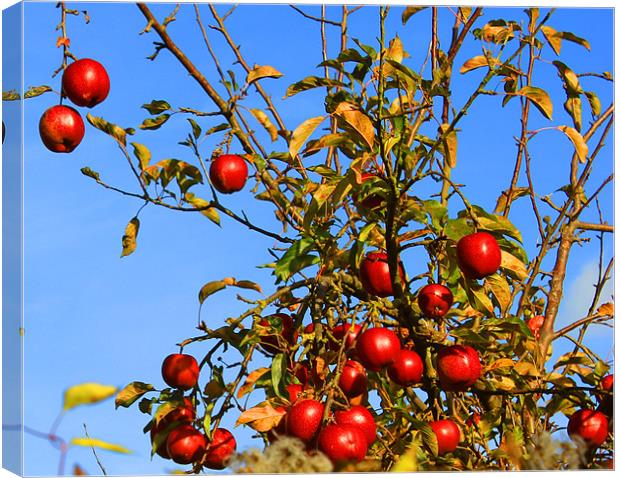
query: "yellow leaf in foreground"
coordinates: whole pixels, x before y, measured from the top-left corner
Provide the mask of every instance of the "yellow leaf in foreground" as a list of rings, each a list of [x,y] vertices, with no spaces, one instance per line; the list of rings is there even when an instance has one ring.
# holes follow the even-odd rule
[[[70,444],[74,446],[91,447],[98,448],[118,453],[127,454],[133,453],[130,450],[120,445],[106,442],[105,441],[93,438],[85,438],[81,437],[79,438],[71,438]]]
[[[97,403],[106,399],[116,394],[118,388],[114,386],[104,385],[97,383],[85,383],[73,386],[65,390],[63,404],[63,410],[66,411],[81,405]]]

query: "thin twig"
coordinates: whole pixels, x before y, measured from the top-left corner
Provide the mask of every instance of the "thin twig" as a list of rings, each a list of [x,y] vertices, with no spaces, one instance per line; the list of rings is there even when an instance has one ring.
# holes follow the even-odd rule
[[[91,449],[98,465],[100,468],[103,474],[107,476],[107,473],[98,456],[94,447],[91,442]],[[86,423],[82,423],[85,431],[86,439],[91,440],[90,436],[89,436],[87,428]]]

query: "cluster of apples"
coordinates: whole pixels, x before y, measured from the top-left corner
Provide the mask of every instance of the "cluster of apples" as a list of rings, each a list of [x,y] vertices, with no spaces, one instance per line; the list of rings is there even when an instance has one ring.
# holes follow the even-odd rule
[[[62,95],[78,106],[91,108],[104,101],[109,94],[110,86],[110,81],[106,70],[99,62],[86,58],[75,61],[64,70],[62,78]],[[50,151],[58,153],[70,153],[81,143],[85,132],[85,126],[81,116],[77,110],[70,106],[60,104],[51,107],[45,111],[40,119],[39,126],[40,136],[44,144]]]
[[[218,470],[224,469],[236,449],[236,440],[230,431],[224,428],[217,428],[212,434],[211,440],[207,440],[206,436],[195,427],[196,411],[189,397],[184,397],[182,404],[151,423],[150,435],[152,443],[157,443],[156,453],[164,459],[170,459],[179,464],[201,463],[208,468]],[[162,365],[162,375],[164,380],[170,387],[184,391],[193,389],[198,385],[199,371],[198,363],[192,355],[177,353],[166,357]]]

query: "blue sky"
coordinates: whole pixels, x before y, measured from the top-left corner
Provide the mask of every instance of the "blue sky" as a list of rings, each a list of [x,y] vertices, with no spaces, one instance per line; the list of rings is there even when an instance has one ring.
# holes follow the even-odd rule
[[[88,125],[84,141],[72,155],[56,155],[46,150],[39,139],[37,125],[41,113],[58,100],[50,93],[24,102],[25,234],[25,374],[24,421],[30,427],[47,431],[61,406],[63,388],[88,380],[120,386],[137,379],[161,386],[160,368],[163,357],[176,350],[175,343],[194,334],[198,307],[197,292],[204,282],[229,276],[260,282],[267,293],[274,283],[268,271],[252,267],[272,260],[265,250],[274,243],[225,218],[221,230],[198,214],[174,213],[148,206],[142,213],[137,253],[120,260],[122,230],[142,204],[102,189],[79,172],[88,165],[111,184],[133,188],[127,164],[108,137]],[[113,84],[108,99],[90,112],[122,125],[137,127],[148,114],[139,106],[154,99],[165,99],[173,105],[212,111],[211,102],[165,50],[154,63],[144,58],[153,52],[154,34],[138,35],[146,23],[134,4],[69,4],[72,8],[88,10],[92,21],[86,26],[81,18],[70,17],[68,26],[72,52],[79,57],[93,57],[106,66]],[[304,19],[287,6],[240,6],[228,21],[229,31],[251,63],[271,65],[285,74],[282,79],[264,84],[278,102],[289,84],[311,74],[321,74],[318,24]],[[455,181],[466,184],[466,193],[475,203],[492,210],[499,193],[507,187],[515,156],[514,137],[519,131],[517,101],[501,110],[498,97],[482,97],[462,123]],[[174,467],[156,457],[150,462],[148,440],[141,431],[148,419],[134,408],[114,411],[112,400],[99,405],[75,409],[66,416],[58,432],[66,438],[82,434],[82,423],[87,423],[91,436],[121,444],[135,451],[130,457],[101,452],[100,457],[111,475],[161,473]],[[549,25],[588,38],[592,51],[564,41],[565,63],[579,71],[613,71],[613,18],[611,9],[559,9]],[[50,78],[61,61],[61,51],[55,47],[59,14],[53,3],[26,3],[25,10],[24,86],[48,84],[58,91],[61,77]],[[566,165],[573,146],[557,131],[541,133],[530,147],[537,173],[536,190],[550,194],[567,182]],[[570,259],[565,300],[558,324],[580,317],[589,300],[597,247],[576,247]],[[205,49],[190,6],[186,4],[168,30],[173,38],[213,83],[217,82],[215,69]],[[176,143],[189,132],[186,120],[174,117],[160,132],[139,132],[133,140],[146,144],[154,153],[154,159],[175,158],[191,160],[186,149]],[[398,32],[416,67],[427,48],[430,12],[421,12],[403,28],[397,7],[388,20],[388,38]],[[26,474],[56,474],[58,453],[42,440],[25,436]],[[279,103],[289,130],[307,118],[324,113],[319,94],[305,93]],[[232,290],[210,300],[203,309],[202,317],[212,328],[243,310]],[[351,16],[349,27],[352,36],[372,45],[377,34],[377,9],[369,6]],[[266,204],[254,201],[247,190],[226,199],[226,204],[268,226],[274,222]],[[563,94],[553,65],[542,66],[536,80],[547,87],[555,102],[554,124],[571,124],[561,106]],[[510,216],[526,237],[526,249],[533,255],[536,233],[526,200],[519,201]],[[453,88],[457,104],[462,104],[484,74],[477,71],[455,78]],[[613,169],[612,149],[606,148],[589,184],[598,185]],[[612,337],[607,328],[592,327],[598,354],[611,358]],[[79,463],[90,473],[98,472],[90,449],[71,449],[68,464]],[[604,109],[611,101],[611,88],[595,79],[582,79],[586,89],[597,89]],[[483,18],[525,18],[521,9],[490,9]],[[480,53],[480,42],[467,41],[454,66]],[[227,69],[233,59],[214,31],[208,32]],[[600,196],[606,221],[612,222],[612,191],[610,187]],[[261,444],[242,428],[235,430],[241,449]],[[441,38],[449,39],[450,13],[440,10]],[[5,158],[16,157],[15,138],[8,130]],[[3,103],[5,121],[18,114],[19,103]],[[534,111],[530,129],[551,124]],[[169,4],[151,7],[160,20],[171,11]],[[416,270],[416,255],[406,258],[405,266],[410,274]],[[205,5],[201,10],[205,23],[211,18]],[[220,121],[205,120],[203,130]],[[588,123],[589,109],[584,106],[584,124]],[[233,416],[222,423],[232,429]],[[315,15],[319,7],[303,7]],[[337,15],[337,9],[330,7],[327,14]],[[613,252],[608,239],[607,258]],[[332,41],[336,32],[328,27]],[[548,60],[556,58],[547,50]]]

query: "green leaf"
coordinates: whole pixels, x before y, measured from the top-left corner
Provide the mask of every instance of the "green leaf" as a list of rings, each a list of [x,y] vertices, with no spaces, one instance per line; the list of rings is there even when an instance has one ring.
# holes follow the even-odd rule
[[[274,68],[270,66],[261,66],[255,65],[253,69],[248,73],[246,81],[248,85],[254,82],[263,78],[278,78],[284,75]]]
[[[503,214],[506,209],[509,194],[509,190],[504,190],[500,195],[497,200],[495,208],[494,213],[499,215]],[[512,201],[525,196],[529,194],[529,187],[514,187],[512,193]]]
[[[10,90],[8,91],[3,91],[2,94],[2,101],[16,101],[21,99],[20,95],[19,94],[16,90]]]
[[[429,7],[421,6],[409,6],[403,11],[401,19],[402,20],[402,24],[405,25],[410,18],[417,13]]]
[[[137,236],[139,231],[140,223],[138,217],[133,217],[130,221],[126,227],[125,232],[122,238],[122,252],[121,257],[127,256],[133,253],[137,246]]]
[[[144,130],[155,130],[159,128],[170,118],[170,114],[165,113],[153,118],[149,118],[145,119],[139,127]]]
[[[190,124],[192,128],[192,132],[196,140],[200,137],[202,130],[202,129],[198,123],[193,119],[189,118],[187,119]]]
[[[118,388],[114,386],[104,385],[97,383],[85,383],[73,386],[65,390],[63,401],[63,410],[66,411],[81,405],[97,403],[106,399],[112,396],[117,392]]]
[[[541,88],[529,86],[525,86],[519,90],[516,94],[519,95],[524,96],[531,100],[535,107],[548,119],[552,119],[553,106],[550,98],[547,92]]]
[[[226,288],[227,282],[223,280],[218,280],[216,281],[212,281],[207,283],[200,289],[199,294],[199,303],[202,305],[206,299],[206,298],[215,293]]]
[[[140,169],[143,170],[148,166],[152,155],[149,149],[145,146],[139,143],[134,142],[130,144],[134,147],[134,154],[139,161]]]
[[[123,454],[131,454],[132,452],[128,449],[120,445],[116,444],[109,443],[99,439],[93,438],[88,438],[85,437],[81,438],[71,438],[70,445],[74,446],[78,446],[92,448],[99,448],[105,450]]]
[[[287,368],[287,356],[283,353],[278,353],[274,358],[271,365],[271,377],[273,389],[277,396],[288,399],[285,388],[284,378]]]
[[[453,219],[449,219],[446,223],[444,230],[444,234],[450,239],[457,242],[464,236],[470,234],[474,232],[474,228],[472,222],[468,218],[464,217],[463,218]]]
[[[142,105],[142,108],[148,110],[151,115],[156,115],[164,112],[170,110],[171,107],[169,103],[163,100],[154,100],[150,103]]]
[[[492,302],[481,285],[465,281],[465,290],[470,304],[474,309],[483,314],[489,316],[493,316],[494,307]]]
[[[87,120],[91,125],[116,139],[119,142],[125,146],[126,144],[126,131],[119,126],[111,123],[107,121],[100,117],[96,117],[87,112]]]
[[[118,408],[120,406],[127,408],[146,393],[150,391],[154,390],[153,385],[144,383],[142,382],[136,381],[129,384],[122,390],[116,395],[115,402],[115,408]]]
[[[36,97],[48,92],[52,91],[52,88],[46,85],[42,85],[40,86],[34,87],[30,87],[24,94],[24,99],[26,99]]]
[[[302,238],[294,243],[279,260],[276,264],[274,272],[279,279],[285,281],[292,275],[291,266],[292,261],[296,258],[304,255],[313,248],[315,242],[308,238]]]
[[[269,133],[271,141],[274,142],[277,140],[278,135],[278,131],[274,124],[271,121],[267,115],[262,110],[258,109],[250,109],[250,111],[257,120],[266,130]]]
[[[99,173],[93,170],[89,167],[84,167],[80,170],[83,175],[84,175],[93,179],[97,181],[100,181],[100,177]]]
[[[570,140],[572,142],[580,162],[583,163],[586,161],[589,149],[587,144],[582,135],[576,130],[568,126],[558,126],[557,128],[564,133]]]
[[[297,154],[302,146],[319,125],[324,121],[325,117],[323,115],[318,117],[314,117],[306,120],[294,130],[289,145],[289,154],[293,159]]]
[[[310,76],[302,80],[291,85],[287,90],[284,99],[304,91],[319,87],[339,87],[341,88],[346,86],[346,84],[340,81],[333,79],[329,79],[321,77],[314,76]]]

